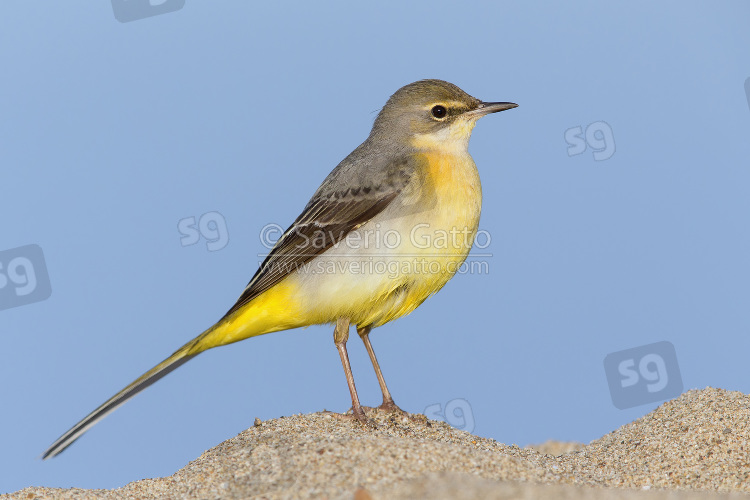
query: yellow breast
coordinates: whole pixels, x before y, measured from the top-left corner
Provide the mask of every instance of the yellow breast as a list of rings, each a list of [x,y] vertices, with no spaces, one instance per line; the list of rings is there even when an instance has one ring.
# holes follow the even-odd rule
[[[434,200],[434,205],[425,215],[425,220],[438,235],[446,232],[455,236],[447,246],[445,254],[453,253],[463,261],[471,248],[478,225],[481,210],[482,198],[481,184],[476,166],[468,152],[458,153],[427,152],[422,154],[426,167],[425,184],[426,196],[431,196]],[[457,238],[459,233],[465,237]]]

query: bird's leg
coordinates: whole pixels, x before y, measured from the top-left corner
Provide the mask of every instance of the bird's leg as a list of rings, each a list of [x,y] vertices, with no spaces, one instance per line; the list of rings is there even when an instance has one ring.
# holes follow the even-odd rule
[[[340,355],[352,401],[352,411],[354,418],[363,423],[367,424],[369,423],[359,401],[349,360],[346,348],[346,344],[349,334],[349,327],[350,323],[348,318],[338,318],[334,332],[334,343]]]
[[[373,365],[383,396],[383,402],[379,408],[390,412],[395,412],[403,414],[407,413],[396,405],[388,389],[378,362],[370,341],[369,338],[369,334],[371,330],[370,326],[357,328],[357,332],[362,340],[364,344]]]

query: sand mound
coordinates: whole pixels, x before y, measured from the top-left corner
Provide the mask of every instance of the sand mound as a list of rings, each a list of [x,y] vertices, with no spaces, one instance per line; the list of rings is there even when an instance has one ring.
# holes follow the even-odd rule
[[[265,421],[210,450],[170,477],[137,481],[117,490],[97,490],[28,488],[3,498],[248,498],[355,498],[413,498],[633,498],[706,498],[706,490],[725,492],[750,491],[748,476],[750,469],[750,396],[712,388],[685,393],[647,415],[569,454],[563,452],[577,445],[550,443],[538,447],[547,453],[505,445],[463,432],[421,416],[410,419],[370,411],[379,426],[375,431],[321,414],[301,415]],[[689,489],[702,492],[638,491],[610,487]],[[713,494],[713,498],[731,497]]]
[[[584,470],[588,473],[595,473],[603,484],[610,486],[640,487],[647,485],[668,488],[686,487],[726,491],[750,491],[750,397],[741,393],[709,388],[690,391],[662,405],[654,411],[593,442],[577,453],[574,461],[562,459],[567,471]]]

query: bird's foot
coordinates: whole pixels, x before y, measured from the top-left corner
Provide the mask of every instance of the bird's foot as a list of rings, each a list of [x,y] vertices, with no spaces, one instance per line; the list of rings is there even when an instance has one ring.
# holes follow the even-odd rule
[[[328,411],[322,411],[326,415],[341,420],[356,421],[368,428],[373,429],[377,428],[375,421],[367,417],[362,406],[357,408],[350,408],[350,410],[345,413],[339,413]]]
[[[410,414],[397,406],[393,400],[385,401],[376,409],[383,411],[391,413],[395,413],[401,416],[408,417]]]
[[[412,414],[404,410],[397,406],[393,400],[384,401],[380,406],[376,408],[371,409],[386,412],[400,418],[404,419],[408,419],[417,422],[422,422],[426,419],[423,415],[419,414]]]

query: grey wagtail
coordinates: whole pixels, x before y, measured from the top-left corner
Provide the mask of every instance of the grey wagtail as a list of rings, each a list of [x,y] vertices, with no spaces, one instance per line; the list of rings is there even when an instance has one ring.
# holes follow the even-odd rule
[[[467,256],[475,240],[483,197],[477,168],[467,149],[472,129],[481,116],[517,107],[513,102],[481,102],[451,83],[433,79],[407,84],[392,95],[377,116],[369,136],[328,175],[289,229],[282,235],[232,308],[215,324],[109,399],[60,437],[42,454],[45,459],[59,454],[107,414],[150,385],[204,350],[272,332],[318,324],[335,324],[334,343],[340,355],[352,401],[352,417],[368,422],[357,395],[346,348],[350,324],[354,324],[373,364],[383,397],[382,409],[401,413],[388,390],[369,339],[370,330],[410,313],[451,279]]]

